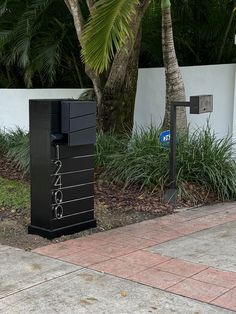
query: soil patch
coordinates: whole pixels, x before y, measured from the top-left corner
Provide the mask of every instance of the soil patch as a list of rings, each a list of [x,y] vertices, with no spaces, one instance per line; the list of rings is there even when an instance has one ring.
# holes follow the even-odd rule
[[[27,227],[30,222],[30,208],[20,208],[16,210],[11,210],[11,208],[0,208],[0,242],[1,244],[13,246],[29,250],[52,243],[64,241],[69,239],[76,238],[93,233],[111,229],[122,226],[165,215],[174,212],[171,206],[161,204],[158,196],[140,193],[138,190],[132,189],[122,191],[116,186],[100,186],[96,185],[95,202],[95,213],[97,221],[97,228],[91,230],[87,230],[82,232],[67,236],[63,236],[52,240],[48,240],[35,235],[31,235],[27,233]]]
[[[142,192],[137,188],[132,188],[124,189],[120,186],[108,184],[102,181],[96,180],[95,189],[95,214],[97,221],[97,228],[67,236],[63,236],[52,240],[48,240],[39,236],[28,234],[27,227],[30,222],[30,205],[25,208],[17,208],[13,210],[10,206],[0,206],[0,243],[6,245],[17,247],[29,250],[49,244],[63,241],[114,228],[173,213],[175,209],[170,205],[163,203],[162,198],[162,194],[159,192],[154,193]],[[177,207],[189,207],[193,205],[204,203],[211,203],[217,199],[214,195],[208,193],[201,188],[195,185],[188,184],[184,190],[191,192],[189,195],[194,195],[194,198],[182,196]],[[29,179],[23,176],[21,172],[16,169],[12,163],[5,159],[0,158],[0,177],[4,177],[16,181],[23,182],[29,185]]]

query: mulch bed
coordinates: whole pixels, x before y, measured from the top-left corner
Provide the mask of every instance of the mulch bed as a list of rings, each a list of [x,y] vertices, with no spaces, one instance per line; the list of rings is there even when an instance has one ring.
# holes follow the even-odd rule
[[[28,250],[49,244],[83,236],[89,234],[114,228],[173,213],[174,211],[173,206],[163,203],[160,193],[154,193],[142,192],[137,188],[132,188],[124,189],[120,186],[112,185],[102,181],[96,180],[95,189],[95,213],[97,221],[97,228],[68,236],[62,236],[51,241],[35,235],[29,235],[27,232],[27,227],[30,222],[30,209],[19,209],[13,212],[10,208],[0,208],[0,243],[21,248]],[[24,177],[21,172],[17,170],[11,162],[3,158],[0,158],[0,176],[9,179],[23,181],[29,184],[29,178]],[[211,197],[203,190],[190,185],[193,190],[194,195],[199,194],[199,203],[208,200],[212,201]],[[189,207],[193,205],[193,200],[183,199],[178,205],[178,207]]]

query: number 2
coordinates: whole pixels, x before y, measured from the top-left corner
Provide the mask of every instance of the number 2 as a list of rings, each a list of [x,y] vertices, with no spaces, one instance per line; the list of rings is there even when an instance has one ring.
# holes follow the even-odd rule
[[[59,175],[58,174],[62,166],[62,162],[60,160],[56,160],[54,163],[57,167],[58,165],[58,167],[55,172],[55,175]]]

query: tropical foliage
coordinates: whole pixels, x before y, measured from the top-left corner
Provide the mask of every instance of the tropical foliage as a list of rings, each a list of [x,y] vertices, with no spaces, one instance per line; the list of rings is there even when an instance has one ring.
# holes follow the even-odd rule
[[[26,1],[12,0],[3,0],[0,5],[0,62],[8,69],[15,69],[14,72],[17,76],[18,72],[23,73],[24,80],[26,87],[48,87],[53,85],[67,87],[65,86],[83,87],[88,81],[84,74],[83,66],[80,60],[80,50],[70,15],[63,1],[53,0],[30,0]]]
[[[236,62],[236,58],[234,41],[234,37],[236,29],[236,0],[211,0],[207,1],[201,0],[172,0],[172,17],[174,32],[174,38],[178,60],[180,65],[200,65],[220,63],[227,63]],[[163,64],[161,45],[161,9],[159,0],[153,0],[154,4],[149,6],[143,22],[143,36],[140,60],[140,67],[147,67],[162,66]],[[222,55],[220,59],[218,58],[222,47]]]
[[[71,0],[64,0],[73,18],[74,24],[78,39],[83,51],[83,59],[85,62],[85,72],[93,83],[94,90],[97,98],[97,119],[99,129],[106,133],[112,130],[119,132],[125,130],[128,132],[133,128],[133,118],[138,72],[138,65],[141,37],[141,23],[146,10],[151,0],[101,0],[97,1],[91,0],[86,1],[87,7],[90,13],[89,19],[85,19],[82,8],[82,2]],[[133,36],[126,36],[131,34]]]
[[[6,132],[0,130],[0,154],[4,156],[15,164],[15,166],[25,174],[29,173],[30,161],[29,150],[29,138],[28,133],[19,128],[17,128],[17,129]]]
[[[97,166],[102,167],[103,171],[101,173],[102,178],[117,183],[122,184],[124,187],[132,185],[139,186],[141,189],[146,188],[150,190],[164,190],[167,184],[169,167],[169,149],[161,144],[159,138],[161,130],[151,127],[148,129],[139,129],[131,138],[124,136],[122,141],[117,141],[116,135],[110,134],[105,136],[98,137],[97,150]],[[231,138],[218,139],[208,126],[207,128],[193,133],[189,138],[185,135],[180,137],[177,149],[177,159],[178,187],[181,189],[185,186],[192,183],[198,184],[207,190],[215,192],[220,199],[232,199],[236,197],[236,164],[234,150],[234,144]]]
[[[168,180],[169,160],[169,149],[161,144],[159,138],[162,129],[151,127],[148,129],[139,129],[133,134],[132,138],[128,135],[118,135],[113,133],[103,134],[97,133],[96,156],[96,169],[101,179],[121,184],[124,187],[133,185],[142,189],[147,189],[151,191],[164,191]],[[191,184],[197,184],[207,190],[215,192],[220,199],[232,199],[236,197],[236,164],[234,150],[234,144],[231,138],[218,139],[209,127],[195,132],[188,137],[184,135],[179,138],[179,143],[177,147],[177,160],[178,186],[180,190]],[[29,173],[29,139],[27,134],[23,131],[19,129],[8,133],[0,132],[0,153],[12,161],[22,172]]]
[[[127,38],[133,36],[131,24],[131,20],[135,13],[135,9],[141,0],[129,0],[131,1],[123,0],[109,0],[111,1],[101,0],[94,4],[94,8],[91,12],[91,16],[88,22],[85,26],[85,31],[83,32],[82,43],[83,43],[82,54],[84,62],[90,65],[92,68],[101,73],[107,69],[109,64],[111,63],[117,50],[124,46]]]
[[[0,87],[21,87],[28,86],[39,87],[43,86],[47,87],[51,85],[58,87],[62,86],[75,87],[91,85],[84,74],[83,66],[80,61],[80,47],[78,43],[72,19],[62,0],[1,0],[0,5]],[[222,56],[219,62],[228,63],[236,61],[234,39],[236,27],[235,6],[236,0],[211,0],[207,1],[201,0],[172,0],[172,13],[176,51],[180,65],[197,65],[217,63],[222,44],[223,46]],[[160,0],[153,0],[145,16],[142,24],[143,32],[140,59],[140,67],[163,66],[161,42],[161,13]],[[232,15],[232,21],[225,42],[224,38]],[[49,56],[48,60],[44,66],[44,61],[39,63],[40,55],[44,59]],[[25,64],[27,69],[27,75],[25,69],[19,61],[28,60]],[[87,5],[83,5],[84,15],[88,16]],[[34,14],[35,10],[40,10],[40,14]]]

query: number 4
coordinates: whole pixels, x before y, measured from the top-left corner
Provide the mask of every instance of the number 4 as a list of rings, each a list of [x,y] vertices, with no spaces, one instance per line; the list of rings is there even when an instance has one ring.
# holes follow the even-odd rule
[[[55,180],[54,186],[59,187],[63,186],[62,185],[62,183],[61,176],[57,176],[56,181]]]

